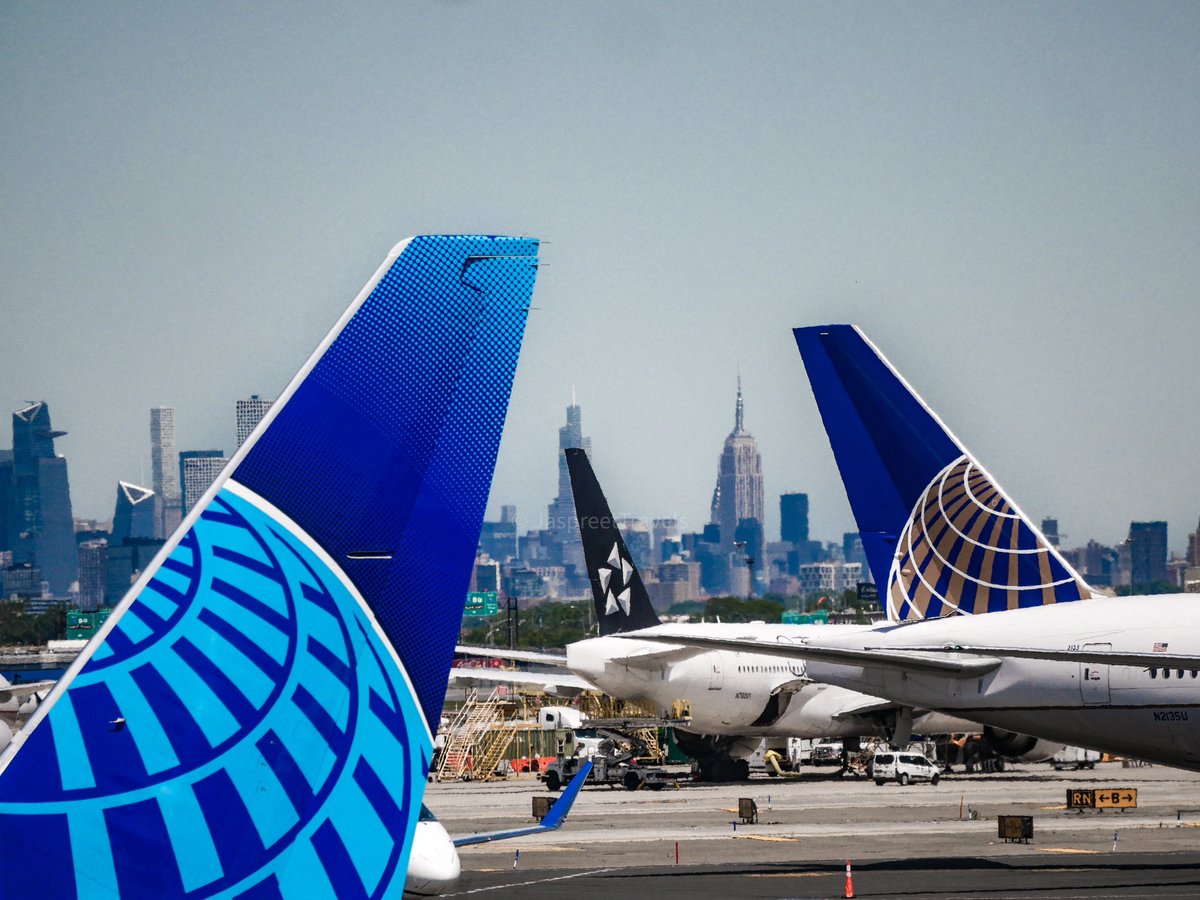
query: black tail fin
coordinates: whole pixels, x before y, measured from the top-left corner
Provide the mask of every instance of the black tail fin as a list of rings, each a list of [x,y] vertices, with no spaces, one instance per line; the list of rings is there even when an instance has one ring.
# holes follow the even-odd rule
[[[578,522],[601,635],[630,631],[660,624],[639,574],[609,508],[585,451],[581,449],[565,449]]]

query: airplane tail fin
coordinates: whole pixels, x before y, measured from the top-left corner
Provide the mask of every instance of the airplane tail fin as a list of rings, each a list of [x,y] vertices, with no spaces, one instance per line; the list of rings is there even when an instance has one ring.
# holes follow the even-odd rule
[[[578,522],[601,635],[629,631],[661,624],[652,606],[641,578],[613,517],[585,451],[581,449],[565,449]]]
[[[32,873],[40,897],[339,897],[397,895],[402,887],[449,669],[535,277],[537,241],[476,236],[424,236],[397,246],[0,759],[0,870]]]
[[[905,621],[959,614],[975,614],[1085,599],[1092,595],[1086,584],[889,363],[857,328],[845,324],[794,329],[794,334],[843,479],[875,581],[886,588],[886,607],[890,621]]]

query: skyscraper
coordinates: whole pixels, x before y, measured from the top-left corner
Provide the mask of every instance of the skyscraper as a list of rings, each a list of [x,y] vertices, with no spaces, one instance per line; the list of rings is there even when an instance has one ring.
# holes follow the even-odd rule
[[[798,545],[805,545],[809,542],[808,498],[806,493],[789,493],[780,495],[780,506],[781,540]]]
[[[66,596],[78,577],[78,552],[75,540],[66,460],[55,453],[54,441],[67,433],[52,430],[48,404],[37,402],[12,414],[13,446],[11,466],[0,464],[0,477],[7,470],[10,478],[7,494],[7,531],[14,564],[31,563],[40,570],[54,596]]]
[[[566,408],[566,424],[559,429],[558,477],[558,494],[548,507],[548,531],[552,539],[560,545],[562,553],[561,563],[565,566],[574,566],[577,574],[585,571],[582,543],[577,522],[569,471],[563,449],[582,448],[591,460],[591,439],[582,435],[581,409],[575,402],[574,392],[572,392],[572,404]]]
[[[181,507],[183,515],[187,514],[221,472],[227,462],[221,450],[194,450],[179,452],[180,482],[182,486]]]
[[[1166,521],[1142,522],[1131,522],[1128,540],[1131,566],[1131,585],[1135,592],[1139,589],[1146,589],[1156,582],[1167,580],[1166,566],[1168,529]]]
[[[236,440],[239,448],[272,406],[273,401],[261,398],[257,395],[252,395],[249,399],[238,399],[235,404],[236,420]]]
[[[764,517],[764,499],[761,457],[755,440],[744,427],[744,409],[739,375],[734,428],[726,439],[719,461],[718,474],[711,505],[711,521],[719,525],[722,547],[732,548],[735,531],[742,520],[753,519],[762,524]]]
[[[147,488],[119,480],[110,541],[111,546],[119,546],[130,538],[155,538],[160,524],[157,517],[156,493]]]
[[[150,412],[151,464],[155,519],[155,533],[147,536],[168,537],[178,525],[181,517],[180,502],[180,487],[178,473],[178,460],[175,441],[175,411],[173,407],[153,407]]]

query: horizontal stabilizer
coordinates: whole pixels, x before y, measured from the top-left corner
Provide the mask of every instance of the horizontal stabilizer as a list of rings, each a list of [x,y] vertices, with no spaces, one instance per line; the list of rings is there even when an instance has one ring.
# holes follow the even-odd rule
[[[690,646],[676,646],[659,649],[641,648],[624,655],[613,654],[610,658],[611,663],[638,669],[658,669],[662,664],[686,659],[694,656],[703,651],[696,647]]]
[[[565,667],[568,659],[562,655],[531,651],[512,650],[492,647],[480,647],[468,645],[457,645],[454,652],[459,655],[501,659]]]
[[[532,686],[548,693],[558,694],[596,690],[595,686],[581,678],[570,673],[550,672],[535,672],[486,668],[455,667],[450,670],[449,683],[461,685],[482,684],[518,684]]]
[[[586,761],[551,808],[549,812],[539,825],[521,829],[487,833],[456,838],[452,841],[456,847],[485,843],[542,833],[558,829],[564,822],[583,784],[586,780],[593,765],[591,761]]]

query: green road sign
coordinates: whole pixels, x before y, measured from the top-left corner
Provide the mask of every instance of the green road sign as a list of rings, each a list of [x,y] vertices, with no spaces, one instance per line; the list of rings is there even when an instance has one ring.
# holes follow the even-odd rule
[[[486,592],[468,592],[466,601],[465,612],[466,616],[482,617],[495,615],[499,613],[497,593],[493,591]]]
[[[789,610],[783,612],[782,617],[783,624],[828,624],[829,614],[827,610],[820,610],[804,613]]]

